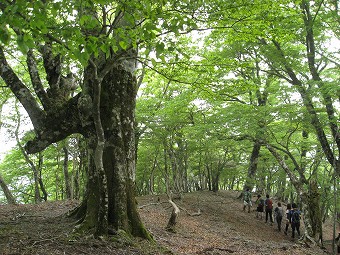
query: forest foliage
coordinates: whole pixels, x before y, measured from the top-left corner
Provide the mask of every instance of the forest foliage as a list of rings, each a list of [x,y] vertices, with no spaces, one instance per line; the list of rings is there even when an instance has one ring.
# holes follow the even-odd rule
[[[83,37],[79,28],[72,25],[77,15],[70,9],[67,1],[55,1],[41,12],[44,1],[35,1],[31,13],[30,32],[13,40],[15,32],[10,27],[21,27],[20,20],[10,19],[11,15],[25,6],[18,4],[1,10],[0,37],[1,45],[7,45],[7,53],[19,72],[25,73],[24,56],[39,38],[43,38],[56,20],[52,18],[57,12],[62,30],[54,30],[53,38],[66,37],[68,41],[60,43],[59,53],[66,56],[76,69],[86,64],[90,57],[138,47],[138,87],[135,130],[137,158],[135,183],[137,195],[166,193],[179,195],[184,192],[206,189],[216,191],[221,189],[240,190],[248,187],[262,194],[268,193],[285,202],[295,201],[310,206],[316,204],[322,221],[340,212],[339,202],[340,154],[339,110],[340,106],[339,29],[340,25],[338,3],[330,0],[316,1],[299,0],[263,1],[188,1],[155,1],[127,1],[124,10],[131,24],[140,21],[136,29],[116,29],[116,39],[91,36]],[[1,182],[6,183],[18,203],[39,202],[35,193],[38,188],[42,199],[57,200],[68,198],[81,199],[86,186],[87,156],[82,136],[75,134],[61,142],[55,143],[39,153],[27,155],[23,149],[24,144],[32,138],[32,131],[27,130],[23,121],[25,117],[4,83],[1,79],[1,128],[3,136],[16,142],[16,146],[7,152],[0,165]],[[90,15],[83,15],[79,22],[83,27],[95,29],[98,21]],[[92,3],[99,6],[106,2],[97,0]],[[315,194],[319,196],[315,202],[310,201]],[[59,9],[65,11],[65,15],[60,15]],[[1,196],[1,203],[5,202],[5,196]]]

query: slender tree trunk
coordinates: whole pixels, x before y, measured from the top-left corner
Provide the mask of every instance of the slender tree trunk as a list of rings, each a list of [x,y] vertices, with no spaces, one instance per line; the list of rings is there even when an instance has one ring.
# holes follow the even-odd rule
[[[284,201],[285,200],[285,196],[286,180],[286,176],[285,173],[282,177],[281,174],[278,181],[278,189],[276,194],[276,198],[280,201]]]
[[[23,147],[20,142],[19,136],[20,122],[20,114],[17,105],[15,106],[18,120],[17,121],[17,125],[15,131],[15,136],[17,144],[27,164],[30,165],[31,169],[33,173],[34,187],[34,197],[35,203],[40,203],[41,201],[41,199],[39,187],[39,172],[33,161],[30,159],[27,153]]]
[[[16,204],[16,201],[13,195],[9,189],[7,185],[3,179],[3,178],[0,174],[0,185],[2,189],[7,200],[7,203],[10,204]]]
[[[208,162],[206,166],[207,176],[208,190],[211,191],[212,189],[212,182],[211,169],[209,165],[209,164]]]
[[[64,179],[65,185],[66,197],[67,199],[71,199],[72,197],[71,187],[69,173],[68,167],[69,157],[69,152],[66,146],[63,146],[64,156],[63,167]]]
[[[42,200],[47,201],[48,197],[48,194],[45,188],[45,186],[42,179],[42,170],[44,159],[43,154],[44,153],[40,152],[38,154],[39,161],[38,166],[39,177],[38,175],[39,181],[39,185],[41,190],[43,194]]]
[[[166,193],[169,194],[170,192],[170,186],[171,186],[170,182],[168,162],[167,144],[166,139],[163,143],[164,148],[163,149],[164,167],[164,171],[165,189]]]
[[[55,200],[59,200],[60,199],[59,194],[60,179],[58,173],[58,171],[55,171],[55,175],[54,173],[55,179]]]
[[[82,166],[79,161],[79,164],[75,158],[73,160],[73,173],[72,182],[73,198],[78,200],[80,197],[80,170]]]
[[[87,157],[87,152],[84,145],[85,142],[83,137],[79,137],[77,140],[78,149],[79,153],[79,163],[76,162],[77,167],[75,167],[73,184],[74,188],[74,198],[79,199],[83,193],[85,192],[80,190],[81,186],[81,180],[80,173],[82,173],[86,176],[88,172]],[[82,188],[85,189],[85,187]]]

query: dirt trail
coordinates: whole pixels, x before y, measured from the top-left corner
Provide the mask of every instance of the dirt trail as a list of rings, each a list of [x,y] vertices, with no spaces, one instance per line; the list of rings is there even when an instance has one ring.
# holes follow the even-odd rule
[[[165,196],[145,196],[137,199],[140,213],[143,221],[159,245],[155,246],[142,240],[137,241],[133,245],[129,240],[114,242],[109,240],[99,241],[90,237],[80,238],[75,237],[72,233],[75,224],[71,219],[64,217],[65,213],[77,205],[77,201],[69,201],[49,202],[38,205],[20,205],[14,206],[0,205],[0,255],[49,254],[57,255],[62,254],[74,255],[81,254],[94,254],[98,255],[111,254],[128,255],[165,254],[192,255],[196,254],[209,255],[240,254],[244,255],[253,254],[274,255],[285,254],[304,255],[308,254],[312,255],[327,254],[316,247],[309,248],[302,245],[282,233],[277,231],[275,226],[271,226],[256,218],[254,212],[248,213],[242,211],[242,202],[237,199],[238,193],[224,191],[216,193],[204,191],[185,194],[181,200],[174,200],[181,210],[177,222],[176,233],[170,233],[165,230],[172,209]],[[199,208],[202,213],[198,216],[191,216],[187,213],[196,213]]]
[[[237,199],[239,193],[222,191],[217,193],[203,191],[194,193],[185,194],[181,201],[175,201],[180,208],[184,209],[180,214],[177,227],[177,234],[167,233],[164,229],[171,211],[165,197],[161,197],[161,204],[153,204],[148,207],[144,207],[141,214],[146,225],[154,235],[155,239],[160,243],[173,251],[177,254],[240,254],[244,255],[249,254],[286,254],[290,253],[299,254],[325,254],[325,252],[314,247],[310,248],[305,247],[282,232],[278,232],[276,225],[265,224],[264,218],[261,220],[255,217],[255,212],[248,213],[242,211],[242,205],[241,201]],[[201,216],[189,216],[185,211],[192,213],[197,211],[199,207],[201,210]],[[147,199],[141,198],[139,202],[145,204],[150,203],[150,197]],[[162,224],[155,224],[155,219],[159,219]],[[159,197],[154,197],[155,202]],[[300,233],[303,233],[303,225]]]

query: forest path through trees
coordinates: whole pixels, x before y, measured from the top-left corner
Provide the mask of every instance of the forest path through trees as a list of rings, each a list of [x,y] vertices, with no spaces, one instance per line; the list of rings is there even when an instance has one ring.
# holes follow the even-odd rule
[[[182,200],[174,200],[181,210],[177,220],[176,233],[172,233],[165,230],[172,208],[165,195],[158,196],[152,195],[137,198],[140,215],[147,228],[152,234],[157,243],[163,247],[156,247],[144,241],[140,240],[133,244],[130,239],[117,238],[118,242],[96,240],[91,237],[85,238],[78,238],[71,233],[75,223],[70,219],[62,216],[77,205],[77,201],[70,201],[48,202],[37,205],[0,205],[0,255],[29,254],[54,254],[102,254],[136,255],[153,254],[198,254],[209,255],[238,254],[242,255],[253,254],[271,254],[318,255],[327,253],[315,247],[308,248],[278,231],[275,225],[271,226],[262,220],[255,218],[255,212],[248,213],[242,211],[242,202],[237,199],[239,193],[232,191],[221,191],[216,193],[205,191],[184,194]],[[326,239],[330,237],[328,233],[324,233]],[[200,209],[200,215],[193,216]]]
[[[290,237],[291,231],[290,227],[288,235],[284,235],[283,231],[279,232],[275,223],[271,226],[269,223],[265,224],[265,216],[262,220],[255,217],[255,211],[247,212],[242,211],[243,207],[242,201],[237,198],[239,193],[235,191],[220,191],[216,193],[205,191],[191,193],[185,194],[181,200],[175,200],[176,204],[182,209],[178,221],[176,233],[170,233],[164,230],[171,211],[166,196],[160,198],[160,202],[156,203],[158,196],[154,196],[154,203],[149,202],[151,196],[139,198],[140,203],[145,205],[149,203],[149,206],[142,206],[141,214],[146,225],[153,234],[157,242],[167,247],[177,254],[238,254],[242,255],[251,254],[305,254],[327,254],[319,248],[313,247],[309,248],[299,243],[297,239],[294,240]],[[191,213],[196,213],[199,207],[201,211],[201,216],[190,216]],[[255,201],[255,194],[253,194],[253,201]],[[305,230],[301,227],[301,234]],[[283,229],[286,223],[283,220]],[[277,204],[274,201],[274,208]],[[252,210],[256,210],[253,205]],[[159,224],[161,221],[163,225]]]

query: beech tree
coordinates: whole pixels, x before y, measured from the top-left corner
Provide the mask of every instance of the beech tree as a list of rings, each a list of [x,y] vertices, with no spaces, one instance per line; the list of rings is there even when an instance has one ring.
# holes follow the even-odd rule
[[[0,3],[1,18],[0,35],[0,74],[6,85],[13,93],[28,113],[35,130],[35,138],[26,144],[25,149],[27,153],[36,153],[43,150],[51,144],[62,140],[74,133],[82,134],[86,138],[88,155],[87,189],[83,202],[74,214],[80,219],[79,231],[92,230],[96,236],[107,234],[109,228],[123,230],[133,235],[150,238],[137,213],[134,197],[135,157],[134,113],[137,88],[136,68],[139,46],[149,52],[155,48],[158,58],[164,50],[163,38],[157,39],[163,31],[177,33],[189,26],[195,26],[195,22],[190,19],[185,19],[186,15],[194,16],[197,9],[194,3],[140,1],[114,2],[110,3],[100,0],[79,1],[4,1]],[[29,78],[19,68],[19,64],[26,68]],[[17,61],[24,58],[27,63]],[[194,11],[184,12],[187,8]]]

